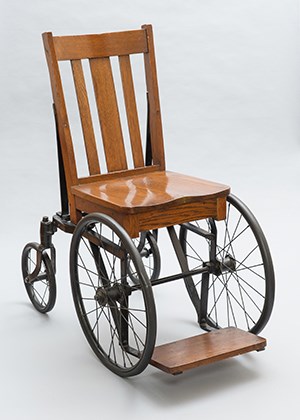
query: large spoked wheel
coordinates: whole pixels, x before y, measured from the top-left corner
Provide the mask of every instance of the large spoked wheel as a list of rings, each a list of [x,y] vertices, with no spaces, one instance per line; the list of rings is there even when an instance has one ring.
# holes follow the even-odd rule
[[[70,272],[73,297],[78,318],[84,333],[90,345],[97,356],[105,366],[115,373],[121,376],[133,376],[143,371],[148,364],[153,352],[156,336],[156,313],[151,284],[148,278],[138,251],[126,231],[111,218],[105,215],[97,213],[92,213],[83,218],[78,224],[73,235],[70,253]],[[128,268],[128,260],[138,279],[138,285],[134,285],[130,279]]]
[[[139,238],[134,238],[133,242],[139,253],[142,259],[143,264],[150,281],[157,279],[159,277],[161,265],[160,253],[158,247],[155,237],[150,231],[145,231],[140,234]],[[139,279],[134,267],[129,259],[128,272],[130,278],[134,284],[139,284]]]
[[[47,313],[54,307],[56,299],[56,284],[54,270],[50,259],[45,250],[41,250],[39,244],[34,242],[26,245],[23,251],[21,260],[23,277],[26,290],[31,301],[36,310],[42,313]]]
[[[181,244],[185,252],[190,270],[210,264],[210,273],[194,276],[186,283],[201,324],[214,328],[222,328],[232,326],[258,334],[266,325],[270,317],[273,307],[275,286],[273,265],[269,249],[264,235],[256,219],[245,204],[235,196],[229,195],[227,199],[227,216],[225,220],[217,222],[211,219],[190,223],[182,226],[180,234]],[[216,237],[215,246],[213,238]]]

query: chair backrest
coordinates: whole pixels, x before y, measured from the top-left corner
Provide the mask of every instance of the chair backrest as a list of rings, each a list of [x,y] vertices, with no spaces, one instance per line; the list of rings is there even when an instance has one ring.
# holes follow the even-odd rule
[[[152,166],[162,170],[165,168],[163,139],[155,59],[152,29],[151,25],[144,25],[139,30],[92,35],[52,37],[52,33],[44,33],[43,38],[49,71],[57,122],[68,192],[71,186],[84,182],[90,182],[104,176],[100,163],[92,115],[90,105],[90,92],[88,92],[83,67],[84,60],[89,62],[89,66],[97,112],[101,129],[101,135],[107,171],[110,174],[121,171],[139,172],[145,170],[145,164],[138,117],[130,55],[142,53],[144,57],[145,81],[145,97],[147,91],[149,108],[148,113],[152,152]],[[88,177],[79,177],[77,169],[73,144],[59,61],[70,61],[71,65],[78,106],[89,172]],[[133,168],[128,167],[114,79],[110,57],[118,56],[122,88],[131,147]]]

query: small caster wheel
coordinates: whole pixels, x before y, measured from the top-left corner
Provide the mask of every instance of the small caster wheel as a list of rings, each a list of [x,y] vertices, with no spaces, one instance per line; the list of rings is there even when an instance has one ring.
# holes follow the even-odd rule
[[[47,313],[54,307],[56,299],[56,284],[54,270],[50,259],[46,251],[42,249],[39,244],[34,242],[26,245],[22,253],[22,270],[25,287],[29,297],[35,309],[41,313]]]

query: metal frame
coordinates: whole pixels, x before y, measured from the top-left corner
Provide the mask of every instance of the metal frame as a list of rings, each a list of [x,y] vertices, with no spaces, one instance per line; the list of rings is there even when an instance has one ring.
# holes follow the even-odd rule
[[[53,102],[53,109],[55,124],[56,139],[58,159],[59,179],[60,188],[61,208],[61,212],[58,213],[61,217],[65,219],[69,219],[69,204],[68,199],[66,179],[64,167],[60,140],[59,135],[57,116],[55,105]]]
[[[150,111],[149,100],[148,91],[146,96],[147,98],[147,117],[146,136],[146,143],[145,162],[146,166],[151,166],[153,158],[152,157],[151,135],[150,130]]]

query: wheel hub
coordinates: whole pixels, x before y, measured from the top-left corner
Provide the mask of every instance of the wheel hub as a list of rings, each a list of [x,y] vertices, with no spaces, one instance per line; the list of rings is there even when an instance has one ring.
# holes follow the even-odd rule
[[[107,287],[98,287],[95,294],[94,299],[100,304],[98,305],[104,306],[109,302],[114,302],[118,301],[119,302],[123,299],[127,297],[131,294],[131,290],[130,287],[125,285],[123,286],[119,284],[114,284],[113,286]]]
[[[231,272],[236,270],[236,261],[230,254],[226,254],[226,255],[221,264],[222,266],[222,271],[229,271]]]
[[[221,260],[217,260],[216,263],[213,273],[214,274],[217,276],[221,275],[223,273],[228,272],[232,272],[236,270],[236,262],[234,258],[229,254],[226,254],[225,258],[224,258]]]

